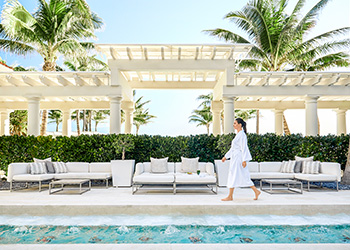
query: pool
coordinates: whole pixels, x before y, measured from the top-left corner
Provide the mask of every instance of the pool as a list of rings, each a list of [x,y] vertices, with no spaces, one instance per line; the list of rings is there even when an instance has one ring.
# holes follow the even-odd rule
[[[151,244],[167,243],[184,244],[209,244],[224,243],[228,244],[289,243],[295,244],[312,243],[350,243],[350,216],[344,214],[333,216],[322,215],[312,216],[236,216],[232,215],[210,216],[182,216],[178,215],[166,216],[148,216],[144,215],[134,216],[127,215],[107,216],[79,216],[75,217],[61,216],[21,217],[0,216],[0,244],[136,244]]]

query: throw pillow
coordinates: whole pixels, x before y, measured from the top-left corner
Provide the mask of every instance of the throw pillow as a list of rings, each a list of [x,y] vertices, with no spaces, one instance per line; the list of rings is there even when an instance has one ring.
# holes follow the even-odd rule
[[[46,166],[47,172],[48,173],[55,173],[55,170],[52,163],[51,158],[51,157],[48,158],[43,160],[35,158],[34,157],[34,162],[44,162]]]
[[[301,157],[295,156],[296,163],[295,165],[294,172],[297,173],[301,173],[302,171],[302,167],[303,161],[313,161],[313,157],[314,156],[305,158]]]
[[[53,162],[54,170],[55,168],[55,173],[67,173],[68,171],[68,170],[65,163],[63,162]]]
[[[286,161],[281,164],[283,164],[282,167],[282,173],[294,173],[294,169],[296,161],[294,161],[288,160],[290,161]]]
[[[305,174],[318,174],[319,172],[320,162],[318,161],[303,161],[302,173]]]
[[[195,158],[189,158],[181,157],[182,162],[181,163],[181,172],[189,172],[193,173],[197,171],[198,167],[199,157]]]
[[[151,172],[154,173],[167,173],[168,171],[168,165],[167,160],[168,162],[168,157],[160,159],[152,158],[151,156]]]
[[[45,163],[43,162],[32,162],[34,163],[30,163],[30,173],[33,174],[45,174],[47,173]]]

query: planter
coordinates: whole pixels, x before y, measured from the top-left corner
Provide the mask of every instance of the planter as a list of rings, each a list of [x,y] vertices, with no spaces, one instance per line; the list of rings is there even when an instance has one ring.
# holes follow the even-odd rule
[[[227,183],[228,176],[229,170],[229,166],[230,162],[231,161],[227,160],[224,162],[223,162],[220,160],[215,160],[215,170],[217,174],[218,182],[218,186],[221,187],[226,187]]]
[[[135,160],[112,160],[111,162],[112,176],[113,186],[116,187],[130,187],[132,183],[132,179],[134,171],[135,164]]]

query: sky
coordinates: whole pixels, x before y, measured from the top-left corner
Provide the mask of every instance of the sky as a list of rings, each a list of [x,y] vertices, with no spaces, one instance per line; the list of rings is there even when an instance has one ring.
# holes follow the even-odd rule
[[[91,10],[98,14],[104,21],[104,27],[96,33],[97,38],[94,43],[123,44],[217,44],[222,42],[201,32],[206,29],[223,28],[242,34],[239,30],[235,29],[234,25],[223,18],[228,12],[240,10],[246,4],[248,0],[179,0],[175,1],[159,0],[87,0]],[[200,95],[209,93],[209,90],[137,90],[136,97],[144,96],[144,100],[151,100],[147,107],[152,115],[158,117],[153,122],[140,128],[139,134],[155,134],[175,136],[179,135],[202,134],[207,132],[205,126],[198,127],[193,123],[188,123],[188,118],[193,110],[201,103],[195,99]],[[310,36],[315,36],[324,32],[341,27],[350,26],[350,0],[333,0],[328,4],[319,17],[319,21]],[[26,67],[33,66],[41,71],[42,58],[35,54],[22,57],[11,54],[0,52],[0,57],[10,65],[19,64]],[[292,133],[305,133],[305,110],[285,110],[285,116]],[[336,134],[336,113],[331,110],[319,110],[320,134]],[[260,133],[274,132],[274,113],[270,110],[261,110],[260,127]],[[37,0],[18,0],[30,13],[35,11]],[[255,132],[255,118],[248,120],[248,132]],[[98,125],[99,131],[107,133],[109,126],[108,121]],[[307,0],[304,11],[311,8],[318,0]],[[347,111],[347,131],[350,132],[350,111]],[[289,0],[289,10],[295,5],[296,0]],[[55,124],[51,124],[48,129],[53,130]],[[0,0],[1,10],[5,1]],[[62,63],[61,57],[58,63]]]

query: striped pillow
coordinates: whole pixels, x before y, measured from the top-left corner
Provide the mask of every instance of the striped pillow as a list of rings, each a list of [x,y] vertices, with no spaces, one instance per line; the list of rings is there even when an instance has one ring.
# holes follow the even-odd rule
[[[303,161],[302,173],[305,174],[319,174],[320,162],[321,161]]]
[[[65,163],[63,162],[53,162],[54,170],[55,168],[55,173],[67,173],[68,171]]]
[[[281,172],[284,173],[294,173],[294,168],[296,161],[293,161],[289,160],[288,162],[286,161],[285,160],[282,164],[282,168]]]
[[[30,163],[30,173],[33,174],[47,174],[47,171],[46,166],[44,162],[32,162],[34,163]]]

